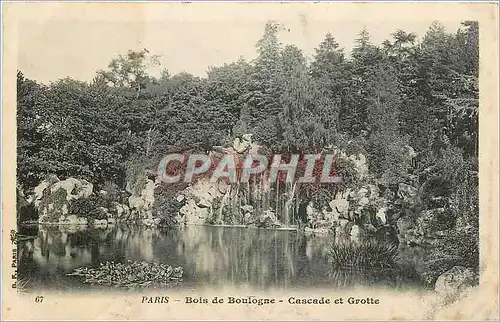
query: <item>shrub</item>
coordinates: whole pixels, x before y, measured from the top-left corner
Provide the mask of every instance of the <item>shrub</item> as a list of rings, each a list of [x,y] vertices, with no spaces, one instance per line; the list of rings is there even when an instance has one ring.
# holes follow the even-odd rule
[[[64,189],[59,189],[54,192],[51,192],[50,188],[46,188],[43,192],[43,197],[42,195],[41,201],[39,205],[39,213],[44,213],[46,209],[47,216],[44,217],[44,221],[51,222],[58,221],[59,217],[63,214],[62,209],[64,205],[67,205],[67,191]],[[52,207],[48,206],[52,205]]]
[[[102,190],[106,191],[108,193],[102,198],[109,202],[110,203],[114,201],[119,201],[120,197],[120,192],[117,185],[109,181],[107,181],[102,185]]]
[[[179,224],[175,218],[179,211],[181,207],[185,204],[185,200],[179,202],[176,198],[176,194],[188,185],[184,183],[178,183],[171,185],[163,185],[155,189],[155,199],[153,205],[153,212],[156,217],[160,219],[160,226],[171,228],[175,227]]]
[[[311,199],[313,204],[316,209],[321,210],[325,209],[330,206],[327,204],[333,199],[332,192],[328,190],[323,188],[324,189],[320,189],[314,193]]]
[[[16,199],[17,197],[16,205],[17,219],[18,223],[21,223],[25,221],[35,220],[39,219],[35,208],[33,203],[29,203],[25,200],[23,192],[18,188],[16,191]]]
[[[90,197],[86,198],[77,199],[72,201],[69,206],[69,214],[88,218],[89,219],[105,219],[105,215],[97,208],[101,207],[105,207],[106,201],[102,198],[96,194],[92,194]]]

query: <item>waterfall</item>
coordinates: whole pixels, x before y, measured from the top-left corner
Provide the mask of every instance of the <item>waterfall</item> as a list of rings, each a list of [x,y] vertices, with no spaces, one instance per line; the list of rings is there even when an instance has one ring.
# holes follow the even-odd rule
[[[296,181],[295,183],[291,184],[286,183],[286,197],[287,197],[284,202],[284,218],[283,223],[286,227],[290,226],[290,212],[291,210],[293,215],[293,209],[294,211],[293,205],[293,201],[296,189],[297,183]]]
[[[284,227],[289,227],[296,223],[298,210],[300,203],[298,198],[296,198],[297,190],[297,182],[291,183],[287,182],[281,183],[279,179],[274,182],[269,182],[267,172],[262,172],[245,183],[231,183],[221,197],[219,208],[210,210],[213,214],[215,218],[214,223],[219,224],[245,224],[245,219],[241,210],[242,205],[251,205],[255,214],[259,215],[267,210],[271,210]],[[231,214],[229,218],[224,218],[224,210]]]
[[[232,198],[232,206],[231,213],[235,214],[236,220],[231,224],[240,224],[240,213],[241,213],[240,209],[241,205],[240,190],[240,184],[239,181],[236,185],[236,189],[235,198]]]
[[[285,211],[284,222],[285,226],[289,226],[290,222],[290,212],[292,204],[294,192],[294,187],[291,192],[288,183],[287,185],[287,193],[286,198],[284,202],[284,213]],[[295,187],[295,186],[296,185],[292,186]]]
[[[267,180],[265,181],[266,189],[266,190],[264,202],[264,210],[265,210],[269,209],[270,205],[271,195],[271,186],[269,181]]]
[[[275,208],[275,213],[278,219],[279,217],[280,206],[279,189],[279,180],[277,180],[276,183],[276,191]]]
[[[215,224],[219,224],[223,223],[223,211],[224,207],[227,203],[227,201],[230,195],[232,189],[230,188],[232,187],[228,187],[221,201],[221,203],[218,214],[218,218],[216,219]]]

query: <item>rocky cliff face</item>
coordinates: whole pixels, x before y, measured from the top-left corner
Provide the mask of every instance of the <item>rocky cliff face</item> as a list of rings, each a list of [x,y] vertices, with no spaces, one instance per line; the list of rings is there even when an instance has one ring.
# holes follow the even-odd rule
[[[185,200],[185,204],[179,211],[182,218],[182,223],[187,224],[200,225],[207,224],[209,220],[215,216],[214,209],[218,212],[218,205],[214,204],[220,202],[224,195],[224,191],[220,191],[218,184],[214,184],[207,181],[200,181],[195,184],[190,186],[181,192],[177,197]]]
[[[39,216],[39,222],[58,222],[63,223],[67,221],[72,223],[77,222],[76,216],[69,219],[65,217],[68,216],[71,203],[77,200],[88,198],[92,193],[93,189],[93,185],[89,182],[85,180],[81,180],[71,177],[61,181],[55,175],[51,175],[44,180],[34,189],[34,193],[28,200],[29,202],[34,204],[35,208],[38,212]]]
[[[126,221],[135,220],[139,218],[137,213],[143,214],[148,212],[151,207],[151,184],[146,184],[146,186],[141,194],[132,199],[135,213],[132,214],[128,205],[121,203],[117,200],[111,200],[106,191],[93,192],[93,184],[85,180],[71,177],[61,181],[56,175],[50,175],[33,189],[33,193],[26,199],[26,203],[34,207],[38,215],[38,223],[44,223],[70,225],[92,225],[98,227],[105,227],[109,224],[113,224],[119,221]]]
[[[146,220],[153,220],[152,208],[154,201],[154,193],[156,185],[154,181],[147,179],[142,189],[137,192],[132,194],[128,199],[128,202],[132,218]]]

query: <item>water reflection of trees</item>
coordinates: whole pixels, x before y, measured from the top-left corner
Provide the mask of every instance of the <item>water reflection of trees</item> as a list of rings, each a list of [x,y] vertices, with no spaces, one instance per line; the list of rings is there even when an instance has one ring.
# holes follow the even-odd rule
[[[295,232],[237,228],[199,227],[188,227],[181,231],[171,231],[166,233],[160,243],[160,247],[154,247],[158,257],[168,260],[167,256],[173,256],[177,263],[185,268],[187,273],[199,282],[214,284],[249,284],[262,287],[272,285],[287,287],[301,279],[313,279],[321,276],[321,271],[325,271],[326,260],[322,253],[322,245]],[[174,248],[175,254],[171,253]]]
[[[257,229],[211,227],[203,226],[198,227],[190,226],[180,230],[149,229],[133,226],[118,226],[105,229],[86,229],[68,226],[52,227],[41,226],[35,239],[21,242],[20,247],[22,273],[40,277],[50,283],[51,276],[63,279],[66,273],[83,266],[95,266],[102,262],[108,261],[123,262],[127,260],[157,262],[183,267],[185,272],[185,281],[198,285],[237,285],[246,284],[261,288],[273,286],[282,288],[323,284],[339,286],[335,281],[341,280],[357,282],[364,277],[352,273],[333,276],[327,257],[328,247],[333,240],[326,238],[311,238],[295,232]]]
[[[71,279],[65,277],[65,274],[78,267],[87,266],[95,266],[102,262],[109,261],[123,262],[128,259],[153,261],[153,244],[152,231],[144,230],[134,227],[109,227],[105,229],[90,229],[80,226],[59,225],[61,226],[40,226],[34,239],[27,240],[20,242],[18,246],[19,254],[19,276],[24,279],[32,279],[45,285],[57,283],[64,284],[68,283]]]

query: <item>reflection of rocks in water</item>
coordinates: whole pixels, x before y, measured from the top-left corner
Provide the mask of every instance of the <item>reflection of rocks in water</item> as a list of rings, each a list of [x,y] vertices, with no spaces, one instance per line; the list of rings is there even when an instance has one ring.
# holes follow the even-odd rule
[[[279,278],[286,279],[295,269],[294,258],[298,257],[291,253],[298,249],[291,243],[293,239],[288,240],[288,232],[275,232],[252,229],[251,230],[230,228],[207,229],[199,227],[187,227],[180,236],[183,247],[176,247],[186,264],[182,266],[187,268],[189,274],[205,276],[215,282],[221,282],[226,279],[233,282],[244,281],[262,284],[266,284],[271,280]]]
[[[298,232],[224,227],[189,226],[179,230],[153,229],[118,224],[116,227],[103,229],[90,229],[82,231],[58,227],[40,227],[37,238],[20,243],[20,252],[24,276],[33,276],[49,284],[65,278],[67,283],[75,283],[75,279],[64,275],[79,267],[96,267],[101,263],[108,261],[124,264],[127,260],[153,262],[183,267],[185,272],[184,281],[198,285],[249,285],[260,288],[265,288],[272,285],[282,287],[336,283],[328,278],[331,268],[326,253],[330,245],[335,242],[334,236],[307,236]],[[357,280],[354,276],[349,277],[353,282]]]
[[[140,243],[142,244],[141,251],[142,259],[143,257],[146,261],[150,261],[154,259],[153,248],[152,239],[153,241],[153,233],[151,229],[145,229],[142,231]]]
[[[318,257],[326,257],[328,253],[328,248],[331,244],[333,240],[331,236],[326,236],[328,237],[313,238],[315,237],[307,238],[306,241],[306,246],[305,253],[308,259],[311,260]]]
[[[34,239],[32,245],[29,243],[24,243],[23,248],[33,248],[32,255],[32,260],[47,273],[56,271],[60,269],[67,270],[79,265],[93,262],[90,248],[87,244],[92,237],[92,233],[82,231],[81,229],[74,229],[76,227],[66,226],[40,226],[37,238]],[[106,249],[101,249],[100,252],[105,253]],[[105,238],[106,235],[101,235],[100,238]]]

